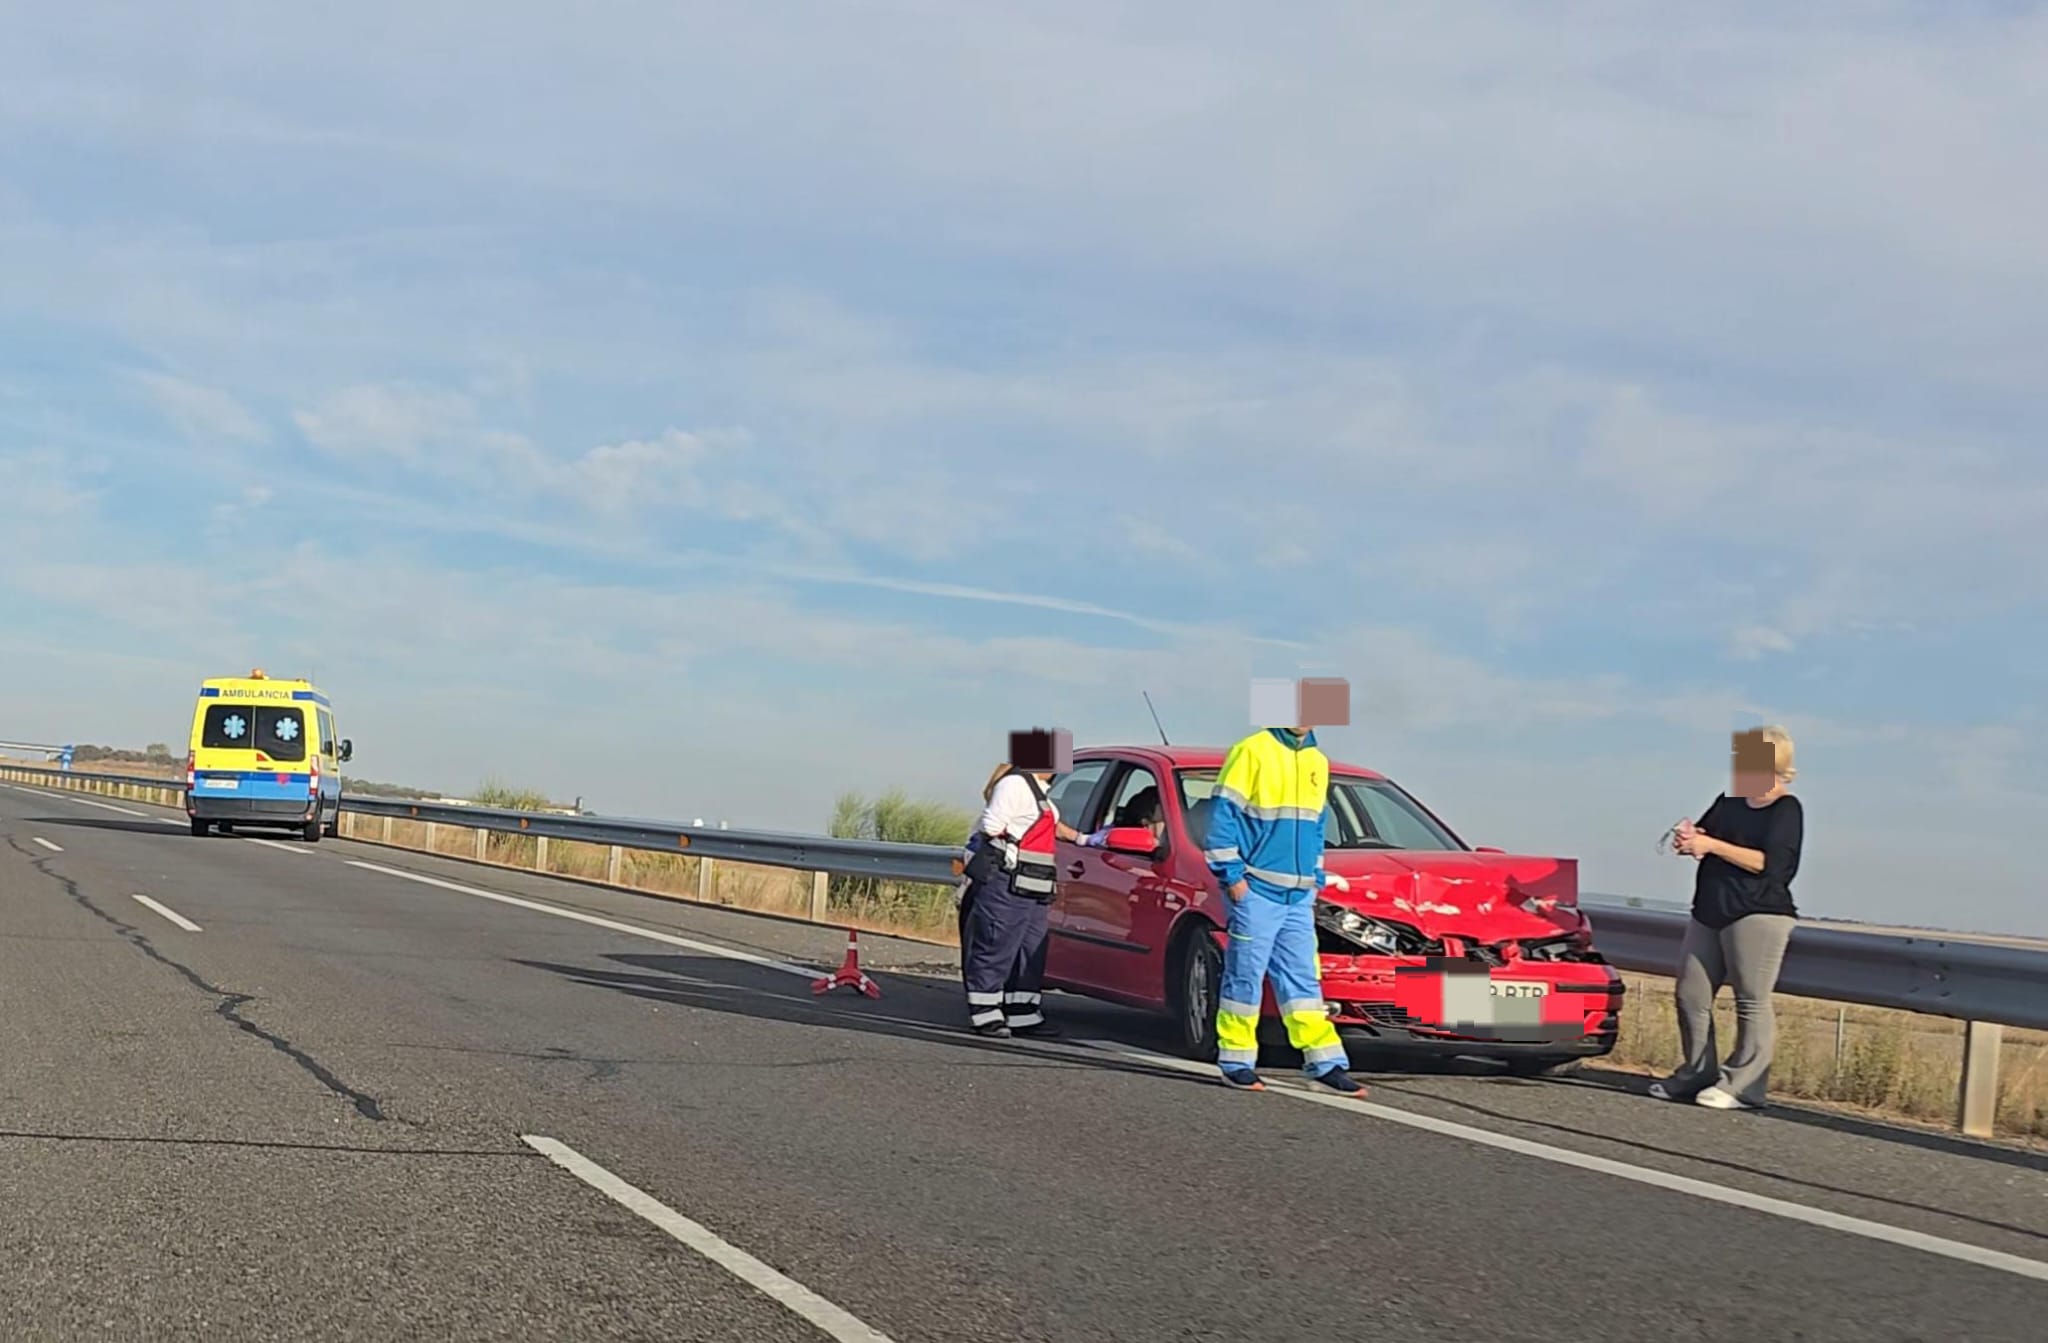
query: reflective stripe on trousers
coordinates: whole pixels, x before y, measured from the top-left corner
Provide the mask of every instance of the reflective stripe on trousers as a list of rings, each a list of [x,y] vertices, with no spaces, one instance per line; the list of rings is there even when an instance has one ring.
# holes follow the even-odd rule
[[[1320,969],[1312,901],[1284,904],[1252,892],[1231,904],[1227,945],[1216,1022],[1219,1066],[1252,1066],[1257,1060],[1257,1030],[1265,982],[1270,977],[1290,1042],[1303,1055],[1304,1071],[1315,1076],[1334,1066],[1348,1068],[1348,1058],[1334,1024],[1328,1017],[1320,987]]]

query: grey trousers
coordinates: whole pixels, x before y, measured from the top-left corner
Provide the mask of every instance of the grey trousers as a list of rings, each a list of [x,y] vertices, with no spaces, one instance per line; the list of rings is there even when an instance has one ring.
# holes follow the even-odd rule
[[[1684,1061],[1665,1084],[1681,1097],[1688,1097],[1714,1085],[1755,1106],[1765,1104],[1775,1041],[1775,1019],[1772,996],[1795,920],[1792,915],[1750,914],[1717,931],[1690,920],[1683,943],[1676,985],[1677,1013]],[[1718,1060],[1713,1012],[1714,999],[1723,984],[1733,986],[1737,1025],[1736,1046],[1724,1064]]]

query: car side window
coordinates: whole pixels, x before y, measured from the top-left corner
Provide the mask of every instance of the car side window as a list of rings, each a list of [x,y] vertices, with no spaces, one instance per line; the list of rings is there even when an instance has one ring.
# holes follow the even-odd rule
[[[1073,770],[1054,779],[1047,793],[1063,821],[1078,828],[1081,814],[1112,762],[1104,760],[1078,762]]]
[[[1129,826],[1158,826],[1163,820],[1162,799],[1157,777],[1144,766],[1132,765],[1124,771],[1112,795],[1112,803],[1098,820],[1090,820],[1095,828]]]
[[[337,750],[333,721],[328,711],[322,709],[317,712],[321,739],[320,753],[325,757],[333,757]]]

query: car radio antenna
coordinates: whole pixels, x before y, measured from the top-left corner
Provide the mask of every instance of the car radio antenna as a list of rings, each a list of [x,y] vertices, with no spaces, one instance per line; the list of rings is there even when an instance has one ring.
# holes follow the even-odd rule
[[[1155,727],[1159,730],[1163,745],[1171,746],[1169,741],[1150,698],[1148,692],[1141,691],[1155,722]]]

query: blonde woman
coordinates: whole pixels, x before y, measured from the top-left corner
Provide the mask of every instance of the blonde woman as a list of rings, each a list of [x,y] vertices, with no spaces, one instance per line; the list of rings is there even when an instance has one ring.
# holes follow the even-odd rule
[[[1722,1109],[1755,1109],[1765,1105],[1776,1032],[1772,996],[1798,912],[1791,891],[1803,844],[1803,806],[1787,789],[1796,773],[1792,738],[1775,725],[1735,735],[1732,792],[1720,795],[1698,821],[1683,820],[1674,829],[1675,850],[1697,860],[1692,915],[1682,947],[1676,987],[1677,1011],[1684,1059],[1677,1071],[1651,1088],[1653,1097]],[[1713,1016],[1714,999],[1724,983],[1733,987],[1738,1031],[1734,1049],[1725,1062],[1718,1061]]]

